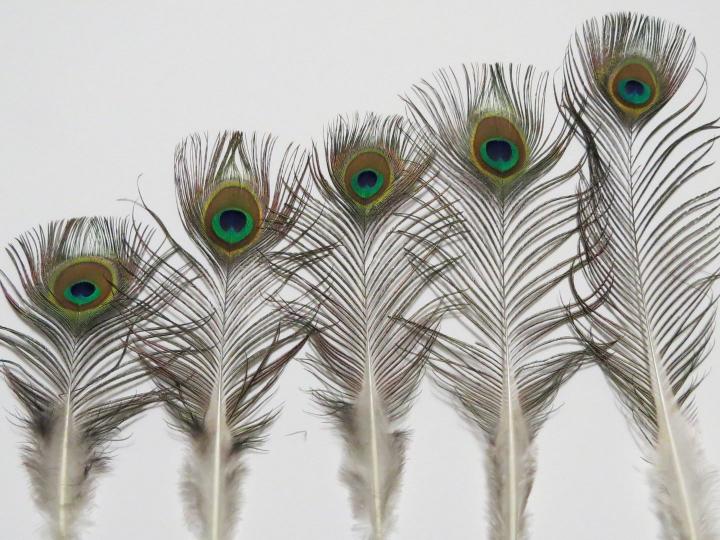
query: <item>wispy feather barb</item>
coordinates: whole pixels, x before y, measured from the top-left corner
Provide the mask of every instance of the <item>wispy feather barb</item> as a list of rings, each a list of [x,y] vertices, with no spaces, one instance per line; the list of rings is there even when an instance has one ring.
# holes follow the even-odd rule
[[[712,286],[717,276],[719,189],[700,192],[692,187],[699,175],[710,166],[707,157],[715,139],[716,122],[700,123],[696,120],[705,99],[705,77],[700,73],[699,86],[689,100],[677,102],[675,95],[691,71],[696,45],[684,29],[649,16],[619,14],[587,22],[568,50],[565,63],[566,99],[581,120],[589,157],[590,175],[583,181],[594,195],[582,201],[583,243],[589,249],[585,277],[594,290],[607,299],[598,310],[590,310],[587,324],[577,324],[578,333],[587,343],[637,428],[654,468],[653,479],[664,537],[673,540],[698,540],[718,537],[710,508],[708,466],[702,456],[693,427],[692,393],[698,382],[696,371],[711,349],[715,313]]]
[[[185,229],[203,255],[200,259],[181,246],[170,234],[159,217],[149,210],[166,234],[176,254],[153,285],[158,297],[168,299],[168,307],[145,329],[147,338],[137,350],[161,389],[168,393],[167,408],[177,429],[188,437],[191,447],[182,486],[189,519],[200,539],[217,540],[231,538],[239,505],[239,485],[244,475],[243,452],[260,444],[264,432],[277,414],[266,403],[282,370],[304,344],[306,331],[292,328],[276,305],[283,282],[275,266],[290,274],[302,264],[303,256],[287,256],[280,248],[288,248],[289,233],[304,209],[306,194],[303,182],[307,160],[296,147],[287,148],[276,171],[271,169],[274,141],[271,137],[246,136],[238,132],[221,132],[214,144],[198,136],[192,136],[177,148],[175,175],[179,209]]]
[[[97,475],[107,469],[109,445],[125,424],[157,399],[154,393],[139,393],[135,388],[145,374],[126,352],[135,325],[147,315],[145,305],[137,300],[152,270],[144,262],[151,231],[126,220],[83,218],[52,223],[22,235],[7,250],[20,279],[19,289],[3,272],[2,289],[13,310],[40,335],[41,339],[0,326],[0,343],[16,355],[18,362],[5,362],[4,372],[10,387],[24,408],[23,422],[30,437],[25,450],[25,464],[30,472],[37,504],[47,517],[52,539],[70,540],[78,537]]]
[[[561,384],[571,375],[576,365],[569,349],[572,340],[565,326],[570,312],[560,303],[558,287],[571,271],[572,253],[562,255],[576,229],[576,195],[569,182],[578,171],[577,166],[558,173],[556,167],[570,140],[571,132],[557,115],[554,125],[546,126],[544,115],[547,76],[519,66],[486,65],[465,67],[460,72],[440,71],[433,82],[420,83],[407,100],[418,131],[424,133],[436,150],[434,170],[438,180],[446,184],[463,214],[463,232],[443,250],[444,254],[457,260],[440,283],[444,292],[460,296],[463,306],[457,315],[472,337],[469,343],[438,331],[430,362],[436,381],[456,399],[471,425],[480,429],[487,439],[490,489],[491,539],[516,540],[526,537],[526,505],[535,473],[533,441]]]

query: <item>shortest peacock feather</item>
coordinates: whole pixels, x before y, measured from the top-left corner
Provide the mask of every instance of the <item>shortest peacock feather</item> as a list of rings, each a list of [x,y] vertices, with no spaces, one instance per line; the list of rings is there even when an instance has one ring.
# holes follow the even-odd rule
[[[19,288],[3,272],[2,289],[13,309],[42,339],[0,326],[0,344],[15,354],[16,361],[4,361],[4,372],[9,385],[24,409],[23,422],[29,436],[25,449],[25,464],[31,476],[36,502],[46,517],[52,539],[63,540],[77,539],[97,475],[107,469],[109,445],[126,423],[158,399],[155,393],[138,393],[135,387],[146,375],[126,352],[136,324],[147,315],[146,304],[136,301],[153,270],[144,263],[151,232],[128,221],[102,218],[84,218],[52,223],[22,235],[7,250],[19,277]]]

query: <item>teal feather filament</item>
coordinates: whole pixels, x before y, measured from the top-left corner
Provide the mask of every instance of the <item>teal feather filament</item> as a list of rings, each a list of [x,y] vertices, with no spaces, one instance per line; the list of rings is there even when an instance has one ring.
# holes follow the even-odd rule
[[[94,282],[87,280],[81,280],[69,285],[64,291],[63,295],[68,301],[78,306],[82,306],[94,302],[101,294],[101,289]]]
[[[518,164],[520,157],[520,153],[517,146],[511,141],[502,137],[492,137],[483,142],[480,148],[480,158],[490,167],[501,173],[505,173],[509,171]]]
[[[359,171],[351,177],[351,186],[356,195],[363,199],[369,199],[376,195],[382,188],[385,182],[385,176],[375,169],[367,168]]]
[[[250,235],[254,228],[254,221],[251,215],[242,209],[241,208],[227,208],[215,213],[212,218],[212,228],[214,233],[221,239],[229,244],[235,244],[241,242]]]

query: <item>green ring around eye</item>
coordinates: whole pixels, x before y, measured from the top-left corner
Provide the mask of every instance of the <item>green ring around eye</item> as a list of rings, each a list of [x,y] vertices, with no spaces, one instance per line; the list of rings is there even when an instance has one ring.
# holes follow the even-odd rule
[[[636,79],[622,79],[617,82],[617,91],[620,98],[629,104],[639,106],[646,104],[652,98],[652,89],[648,84]]]
[[[95,301],[101,294],[101,290],[94,282],[87,280],[83,280],[71,284],[63,292],[64,297],[70,302],[76,305],[81,306],[89,304]]]
[[[480,156],[485,164],[501,173],[507,172],[517,165],[519,160],[520,155],[517,145],[505,138],[499,137],[494,137],[488,139],[483,142],[480,148]]]
[[[354,192],[360,197],[364,199],[370,198],[377,194],[383,187],[385,180],[384,176],[378,170],[367,168],[359,171],[351,177],[351,186]]]
[[[212,228],[217,237],[229,244],[234,244],[240,242],[250,235],[254,227],[254,221],[251,215],[242,209],[238,208],[224,208],[212,216]]]

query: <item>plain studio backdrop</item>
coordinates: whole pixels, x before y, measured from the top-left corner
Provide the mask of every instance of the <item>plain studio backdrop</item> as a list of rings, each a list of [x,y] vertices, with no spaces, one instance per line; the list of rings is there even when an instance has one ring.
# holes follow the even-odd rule
[[[97,214],[124,215],[132,208],[120,199],[137,197],[138,187],[151,206],[179,233],[172,174],[174,146],[189,133],[232,129],[272,131],[282,143],[319,141],[325,124],[337,114],[358,111],[403,112],[399,96],[441,67],[473,62],[513,61],[551,71],[556,79],[568,39],[585,19],[616,10],[632,10],[663,17],[685,26],[698,40],[698,65],[707,65],[710,91],[703,118],[720,114],[720,9],[715,1],[593,1],[515,3],[494,1],[291,1],[251,2],[4,2],[0,10],[0,245],[39,223],[66,217]],[[538,477],[529,504],[532,538],[542,540],[650,540],[658,537],[644,462],[616,402],[598,370],[588,368],[561,390],[557,410],[538,436]],[[274,402],[284,411],[269,433],[265,453],[251,453],[238,538],[257,540],[336,540],[353,538],[346,489],[338,480],[341,445],[308,397],[315,380],[294,362],[281,379]],[[413,431],[399,504],[396,538],[404,540],[459,540],[487,538],[486,491],[482,446],[428,381],[406,424]],[[100,478],[86,538],[105,540],[189,540],[177,487],[185,448],[167,425],[161,410],[154,410],[130,427],[127,439],[118,443],[111,473]],[[35,509],[19,453],[24,436],[16,424],[17,404],[4,383],[0,384],[0,539],[25,540],[40,538],[42,519]],[[703,367],[708,376],[697,392],[699,426],[709,461],[720,467],[720,348]],[[18,328],[22,326],[2,301],[0,324]],[[720,180],[720,167],[696,179],[708,188]],[[9,260],[3,253],[0,266],[9,271]]]

